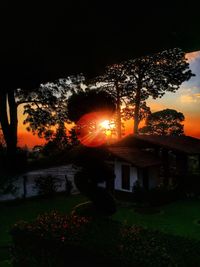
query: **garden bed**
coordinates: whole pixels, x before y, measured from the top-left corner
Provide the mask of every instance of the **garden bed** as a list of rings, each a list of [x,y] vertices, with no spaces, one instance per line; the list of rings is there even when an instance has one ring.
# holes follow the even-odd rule
[[[197,267],[200,261],[200,241],[180,237],[162,233],[158,231],[148,230],[138,226],[130,226],[122,224],[105,217],[85,217],[74,214],[66,216],[55,211],[54,212],[40,216],[33,223],[20,222],[14,226],[11,232],[13,239],[13,251],[14,267],[28,266],[47,267],[53,266],[62,267],[72,264],[78,264],[90,266],[94,266],[95,263],[99,263],[99,266],[124,266],[128,267],[132,266],[143,267],[174,267]]]

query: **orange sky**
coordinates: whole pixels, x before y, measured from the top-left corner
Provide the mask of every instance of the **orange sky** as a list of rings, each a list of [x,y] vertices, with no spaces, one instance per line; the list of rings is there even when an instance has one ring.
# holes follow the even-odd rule
[[[175,93],[167,93],[160,99],[152,100],[154,99],[150,99],[146,102],[150,107],[152,112],[153,112],[167,108],[171,108],[183,113],[185,116],[185,123],[184,121],[185,129],[185,134],[200,138],[200,76],[200,51],[187,54],[191,69],[197,75],[191,78],[190,81],[183,83],[180,89]],[[36,145],[44,144],[45,142],[44,140],[35,136],[31,133],[26,131],[26,126],[23,125],[23,118],[24,120],[23,112],[23,108],[21,105],[18,110],[19,114],[18,146],[23,146],[27,145],[28,147],[32,147]],[[125,132],[128,134],[133,132],[133,119],[125,123]]]

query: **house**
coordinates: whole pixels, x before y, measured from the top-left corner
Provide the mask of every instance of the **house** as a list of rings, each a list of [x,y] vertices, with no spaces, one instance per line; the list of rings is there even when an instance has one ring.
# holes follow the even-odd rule
[[[178,175],[181,177],[193,174],[200,175],[200,139],[195,138],[188,136],[167,136],[145,135],[129,135],[111,146],[107,146],[107,150],[109,154],[109,158],[108,162],[113,166],[116,177],[112,184],[107,185],[110,189],[114,189],[115,191],[128,192],[132,192],[135,182],[138,181],[142,187],[148,190],[155,187],[161,183],[168,184],[172,182],[174,176]]]
[[[180,177],[180,179],[187,179],[193,175],[200,176],[200,139],[188,136],[165,136],[143,135],[139,135],[135,137],[139,146],[153,151],[160,157],[162,161],[163,177],[165,183],[167,184],[173,181],[174,177]]]
[[[160,160],[150,153],[135,148],[111,146],[107,148],[110,155],[109,162],[114,168],[115,176],[114,184],[113,186],[116,192],[117,191],[132,192],[135,181],[139,181],[140,185],[146,189],[149,189],[154,187],[160,183],[159,176],[159,169],[161,164]]]

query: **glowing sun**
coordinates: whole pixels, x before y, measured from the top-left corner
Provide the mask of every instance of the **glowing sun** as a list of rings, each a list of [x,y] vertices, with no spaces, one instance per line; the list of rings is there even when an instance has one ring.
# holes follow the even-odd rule
[[[110,121],[109,120],[105,120],[101,122],[100,123],[99,125],[103,128],[107,130],[111,128],[110,123]]]

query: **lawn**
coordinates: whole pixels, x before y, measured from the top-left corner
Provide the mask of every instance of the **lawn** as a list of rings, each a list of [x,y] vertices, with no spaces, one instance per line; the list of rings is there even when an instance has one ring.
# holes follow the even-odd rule
[[[3,203],[0,204],[1,215],[0,226],[0,246],[9,244],[11,242],[11,238],[9,234],[10,227],[17,221],[22,220],[30,221],[37,217],[38,215],[55,209],[61,212],[68,213],[72,210],[73,207],[82,202],[86,200],[83,196],[79,195],[74,195],[70,197],[60,196],[50,199],[29,199],[24,201],[20,201],[16,202],[17,201],[10,202],[5,204]]]
[[[125,222],[130,225],[134,224],[136,225],[140,225],[146,228],[155,229],[159,230],[163,232],[186,237],[200,240],[200,224],[197,223],[198,220],[200,220],[200,200],[183,200],[185,201],[180,201],[169,204],[161,207],[161,213],[149,214],[142,214],[134,211],[133,205],[129,205],[123,208],[122,204],[117,213],[113,217],[113,218],[122,222]]]
[[[61,211],[59,212],[68,213],[72,210],[74,206],[86,200],[83,196],[79,195],[75,195],[70,197],[60,196],[55,198],[49,199],[29,199],[22,201],[21,200],[17,201],[12,201],[5,203],[0,203],[1,218],[0,223],[0,267],[7,267],[11,266],[9,259],[8,261],[9,256],[9,252],[7,247],[11,242],[11,236],[9,235],[9,231],[11,227],[16,221],[23,220],[30,221],[37,217],[38,215],[55,209]]]
[[[134,211],[133,205],[126,205],[122,203],[119,207],[117,212],[113,217],[113,219],[130,224],[134,224],[143,226],[147,228],[156,229],[168,233],[196,239],[200,240],[200,225],[197,224],[197,220],[200,219],[200,200],[186,200],[173,203],[162,207],[161,209],[161,213],[151,214],[141,214]],[[9,266],[7,262],[3,260],[8,258],[8,254],[4,248],[2,247],[11,244],[11,239],[9,233],[9,229],[16,221],[23,220],[31,221],[39,214],[50,211],[54,209],[64,213],[69,213],[73,207],[80,203],[85,202],[86,198],[80,195],[75,195],[70,197],[59,196],[52,199],[31,199],[23,201],[4,203],[0,204],[1,211],[0,230],[0,267]]]

